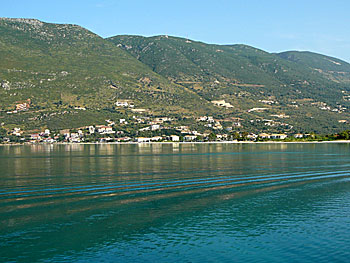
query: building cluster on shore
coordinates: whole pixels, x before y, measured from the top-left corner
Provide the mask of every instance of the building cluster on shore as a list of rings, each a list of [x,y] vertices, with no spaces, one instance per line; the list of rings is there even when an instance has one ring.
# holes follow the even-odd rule
[[[160,117],[152,119],[139,118],[134,116],[132,121],[139,124],[144,124],[137,129],[132,129],[128,131],[119,128],[128,126],[128,120],[124,119],[120,119],[117,123],[111,120],[106,120],[107,124],[86,126],[75,129],[65,129],[57,131],[52,131],[46,129],[32,133],[23,131],[17,127],[7,133],[8,136],[2,136],[2,143],[60,143],[58,142],[75,143],[93,142],[97,143],[120,142],[133,142],[140,143],[169,141],[174,142],[194,142],[217,141],[249,141],[284,140],[291,138],[299,139],[308,137],[310,134],[302,134],[264,133],[259,134],[233,131],[232,129],[223,129],[220,122],[209,116],[204,116],[197,119],[197,122],[205,122],[204,126],[208,129],[204,132],[200,132],[185,125],[175,126],[164,125],[173,121],[168,117]]]
[[[0,143],[56,143],[61,142],[72,143],[95,142],[134,142],[138,143],[171,141],[172,142],[195,142],[218,141],[262,141],[277,140],[286,141],[315,139],[315,135],[293,132],[294,126],[280,119],[289,119],[290,116],[283,114],[272,114],[270,118],[257,117],[250,120],[235,116],[218,117],[208,116],[181,116],[177,115],[165,116],[155,116],[148,109],[136,108],[134,102],[129,99],[119,99],[114,103],[114,107],[119,111],[118,119],[113,120],[107,119],[104,123],[81,127],[77,128],[48,130],[47,126],[41,129],[33,130],[26,130],[26,125],[15,127],[11,124],[0,123]],[[8,114],[28,112],[33,106],[31,100],[27,99],[16,103],[13,111],[7,112]],[[33,121],[41,121],[43,116],[48,117],[54,116],[58,113],[54,112],[49,114],[47,113],[32,118]],[[216,100],[212,103],[224,107],[231,107],[223,100]],[[74,114],[78,110],[83,111],[88,110],[84,107],[80,106],[74,106]],[[263,111],[267,108],[252,108],[248,112],[258,111],[259,112]],[[276,103],[273,101],[261,101],[266,104],[271,104]],[[61,114],[69,114],[69,110],[64,110]],[[347,120],[340,120],[341,123],[347,123]]]

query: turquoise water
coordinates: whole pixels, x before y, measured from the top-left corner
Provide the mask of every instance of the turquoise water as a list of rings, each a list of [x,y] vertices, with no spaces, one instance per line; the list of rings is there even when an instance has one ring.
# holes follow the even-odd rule
[[[282,262],[350,262],[350,144],[327,144],[158,144],[126,145],[62,145],[0,146],[0,262]]]

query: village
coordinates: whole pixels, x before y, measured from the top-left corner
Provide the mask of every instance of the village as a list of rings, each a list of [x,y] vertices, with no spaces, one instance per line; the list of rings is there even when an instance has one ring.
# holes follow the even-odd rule
[[[108,143],[115,142],[120,143],[131,142],[138,143],[161,142],[198,142],[217,141],[221,142],[228,141],[249,141],[284,140],[289,136],[286,134],[274,134],[262,133],[258,134],[250,133],[251,134],[237,133],[233,134],[229,132],[212,133],[201,133],[195,130],[188,130],[188,126],[182,126],[171,129],[162,126],[158,124],[154,124],[140,130],[143,130],[151,131],[151,133],[157,131],[164,131],[165,134],[161,135],[145,136],[131,136],[123,131],[115,129],[114,125],[110,123],[107,125],[101,125],[81,127],[78,129],[69,129],[61,130],[57,133],[53,132],[48,129],[38,133],[27,134],[19,128],[14,128],[9,134],[9,136],[3,138],[3,143],[82,143],[86,142],[93,143]],[[307,134],[294,134],[293,138],[304,138],[311,135]],[[173,134],[169,134],[169,130],[175,133]]]
[[[118,124],[111,120],[106,120],[106,124],[86,126],[75,129],[65,129],[58,131],[51,131],[48,129],[35,133],[29,133],[18,128],[15,128],[2,138],[2,143],[98,143],[127,143],[172,142],[200,142],[217,141],[221,142],[228,141],[249,141],[284,140],[288,138],[288,135],[283,133],[261,133],[259,134],[233,131],[231,127],[224,129],[219,122],[214,120],[212,116],[203,116],[196,121],[205,123],[202,125],[210,130],[210,132],[200,132],[196,130],[192,130],[187,126],[169,126],[170,119],[167,117],[157,118],[148,121],[142,118],[135,118],[134,121],[140,123],[146,123],[146,126],[136,131],[126,132],[125,129],[129,123],[124,119],[119,119]],[[293,138],[298,139],[310,136],[309,134],[293,134]]]
[[[259,133],[247,132],[241,129],[243,119],[237,117],[233,117],[222,119],[218,119],[211,116],[201,116],[195,119],[191,120],[189,124],[185,125],[172,117],[166,116],[146,116],[141,114],[147,110],[143,109],[136,109],[132,101],[126,100],[120,100],[114,103],[117,108],[129,109],[134,115],[114,120],[108,119],[103,123],[96,125],[92,125],[71,129],[51,130],[48,128],[41,130],[29,131],[23,130],[19,127],[15,127],[11,130],[6,130],[0,137],[0,143],[10,144],[13,143],[26,143],[30,144],[41,143],[139,143],[162,142],[221,142],[248,141],[252,142],[276,140],[298,140],[308,138],[311,134],[291,133],[293,126],[286,123],[265,119],[250,120],[249,123],[261,123],[265,126],[272,127],[282,127],[289,132],[281,133],[271,133],[263,132]],[[14,111],[7,113],[12,114],[30,110],[31,100],[17,104]],[[279,118],[290,118],[286,115],[275,115]],[[74,110],[86,110],[82,107],[75,107]]]

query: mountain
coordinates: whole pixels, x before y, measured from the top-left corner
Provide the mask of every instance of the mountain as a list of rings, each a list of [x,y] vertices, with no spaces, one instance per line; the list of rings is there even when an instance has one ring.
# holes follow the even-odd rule
[[[220,83],[231,86],[249,86],[253,89],[260,90],[264,92],[271,92],[280,97],[288,95],[288,99],[297,99],[305,97],[319,99],[324,98],[334,103],[343,95],[334,81],[323,76],[314,68],[321,64],[319,60],[315,60],[309,63],[307,56],[302,62],[287,58],[284,54],[271,54],[255,48],[244,45],[211,45],[186,39],[164,36],[149,37],[131,36],[117,36],[108,39],[113,43],[127,51],[142,62],[148,65],[156,72],[169,79],[182,84],[198,83],[207,84]],[[330,59],[329,64],[322,70],[329,72],[333,64]],[[350,65],[345,62],[335,62],[340,60],[334,59],[334,63],[341,63],[345,67]]]
[[[136,107],[149,109],[156,112],[178,112],[192,114],[192,108],[202,109],[206,111],[214,108],[210,103],[200,102],[201,98],[197,95],[167,80],[136,59],[128,53],[97,35],[77,25],[45,23],[34,19],[16,19],[0,18],[0,107],[4,112],[13,109],[17,103],[31,98],[32,107],[38,114],[30,112],[21,115],[29,116],[33,120],[38,119],[42,121],[31,121],[26,118],[18,120],[19,114],[6,118],[6,122],[15,124],[22,121],[32,127],[47,123],[56,124],[59,120],[61,129],[65,125],[80,125],[95,122],[109,116],[116,99],[132,99]],[[78,113],[71,112],[58,120],[54,117],[46,118],[46,113],[62,112],[75,107],[84,107],[89,110],[85,112],[78,112],[81,118],[76,117]],[[103,113],[101,109],[108,109]]]
[[[288,51],[289,52],[284,52],[277,54],[279,56],[285,59],[296,63],[299,65],[305,66],[319,72],[320,73],[330,80],[341,83],[341,82],[350,83],[350,64],[346,62],[339,59],[319,54],[310,52]]]
[[[284,114],[290,116],[288,122],[299,130],[310,129],[321,131],[336,129],[340,125],[335,122],[347,116],[343,109],[350,106],[348,101],[349,85],[346,77],[335,77],[342,74],[341,70],[347,70],[350,65],[343,61],[312,53],[313,61],[300,52],[297,56],[288,56],[288,53],[275,54],[244,45],[213,45],[181,38],[166,36],[145,37],[124,35],[109,38],[108,40],[126,51],[161,75],[176,83],[183,85],[209,101],[223,99],[235,107],[234,113],[249,118],[257,118],[255,113],[253,117],[246,112],[253,107],[269,107],[268,111],[264,114],[257,114],[262,118],[272,119],[271,115]],[[335,63],[341,64],[342,68],[337,68]],[[340,110],[342,114],[337,114]],[[342,75],[346,76],[346,72]]]
[[[95,124],[102,124],[108,119],[126,118],[132,122],[134,115],[151,118],[158,116],[167,116],[174,119],[173,125],[191,125],[197,129],[199,124],[195,120],[198,116],[209,115],[222,122],[226,128],[234,125],[234,130],[253,132],[265,131],[284,132],[309,132],[313,131],[323,133],[335,132],[347,128],[350,108],[350,65],[341,60],[309,52],[286,52],[275,54],[244,45],[214,45],[177,37],[165,36],[146,37],[138,36],[117,36],[105,39],[77,25],[45,23],[34,19],[20,19],[0,18],[0,125],[8,129],[19,127],[28,130],[48,128],[53,129],[75,128]],[[130,100],[136,109],[116,107],[115,102],[119,100]],[[30,107],[28,111],[15,112],[16,105],[30,100]]]

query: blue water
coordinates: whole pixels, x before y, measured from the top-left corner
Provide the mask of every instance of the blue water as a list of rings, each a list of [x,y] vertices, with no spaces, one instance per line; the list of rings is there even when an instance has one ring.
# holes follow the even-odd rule
[[[0,146],[0,262],[6,262],[330,262],[349,262],[350,256],[350,144],[327,143],[323,144],[152,144],[130,145],[62,145]]]

